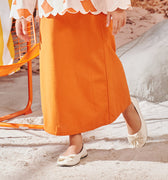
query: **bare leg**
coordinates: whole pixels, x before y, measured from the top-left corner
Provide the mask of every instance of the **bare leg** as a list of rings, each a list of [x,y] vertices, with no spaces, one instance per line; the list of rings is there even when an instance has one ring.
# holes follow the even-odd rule
[[[139,116],[136,110],[137,109],[135,109],[133,104],[130,104],[127,109],[123,112],[123,115],[125,119],[127,125],[128,131],[128,132],[130,135],[134,134],[140,130],[141,126],[141,121]]]
[[[82,135],[80,134],[76,134],[74,135],[70,135],[69,137],[69,141],[70,143],[68,148],[67,149],[62,155],[67,156],[73,154],[77,154],[81,151],[83,144]]]

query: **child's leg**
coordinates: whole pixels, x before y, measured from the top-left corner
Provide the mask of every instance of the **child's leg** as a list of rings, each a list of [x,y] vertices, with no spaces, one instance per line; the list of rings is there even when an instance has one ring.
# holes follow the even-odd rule
[[[69,146],[65,152],[62,154],[65,156],[67,156],[71,154],[77,154],[81,151],[83,144],[82,135],[80,134],[76,134],[74,135],[70,135],[69,138]]]
[[[133,104],[130,104],[127,108],[123,113],[123,115],[125,119],[127,126],[129,135],[130,134],[134,134],[140,130],[141,125],[141,121],[139,116],[136,110],[135,109]]]
[[[147,136],[148,132],[147,131],[147,127],[144,119],[142,115],[139,107],[138,100],[136,98],[132,97],[131,99],[132,103],[124,112],[123,114],[125,118],[127,125],[128,129],[128,133],[127,137],[129,142],[132,146],[134,148],[139,148],[144,146],[147,140]]]

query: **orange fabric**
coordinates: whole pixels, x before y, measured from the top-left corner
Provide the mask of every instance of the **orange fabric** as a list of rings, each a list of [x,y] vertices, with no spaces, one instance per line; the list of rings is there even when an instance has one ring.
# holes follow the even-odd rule
[[[16,63],[9,65],[4,65],[0,66],[0,77],[9,75],[11,73],[15,72],[22,66],[29,61],[33,59],[39,55],[39,44],[35,44],[34,46],[30,48],[24,56]]]
[[[81,1],[81,3],[86,12],[90,11],[95,12],[93,11],[97,11],[93,4],[92,4],[91,0],[83,0],[85,1]]]
[[[45,0],[44,0],[43,4],[41,6],[46,14],[52,11],[54,8],[51,7],[49,3]]]
[[[44,128],[46,132],[56,135],[70,135],[92,130],[101,126],[106,125],[111,123],[129,106],[131,102],[128,88],[123,68],[121,63],[115,52],[116,49],[114,36],[112,36],[112,26],[106,29],[106,15],[102,14],[96,15],[92,15],[91,13],[84,15],[79,13],[75,14],[66,13],[64,16],[58,15],[54,17],[42,18],[40,26],[41,34],[40,68],[41,94],[42,107],[44,118]]]
[[[16,5],[16,0],[14,0],[13,3],[13,5]]]
[[[67,12],[76,13],[76,11],[72,8],[67,8],[69,9],[65,9],[63,12],[63,13],[69,11]]]
[[[28,9],[19,9],[17,10],[19,17],[25,17],[26,18],[31,15],[31,14]]]

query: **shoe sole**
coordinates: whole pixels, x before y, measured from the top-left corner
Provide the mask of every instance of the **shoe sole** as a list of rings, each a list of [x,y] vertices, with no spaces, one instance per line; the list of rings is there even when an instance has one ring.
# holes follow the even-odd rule
[[[79,162],[73,165],[59,165],[57,166],[64,167],[72,167],[77,165],[80,164],[81,161],[79,161]],[[88,155],[88,154],[80,158],[81,160],[87,157]]]

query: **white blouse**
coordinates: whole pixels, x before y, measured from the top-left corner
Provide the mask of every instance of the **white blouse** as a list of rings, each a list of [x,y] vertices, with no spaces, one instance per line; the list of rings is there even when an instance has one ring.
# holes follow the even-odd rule
[[[42,17],[47,17],[51,14],[54,16],[58,15],[56,14],[63,15],[67,12],[71,13],[75,13],[79,12],[83,14],[91,13],[95,15],[101,13],[107,14],[107,12],[111,12],[117,9],[117,8],[124,9],[132,9],[131,4],[131,0],[13,0],[11,11],[11,15],[10,16],[16,18],[14,19],[18,19],[22,17],[29,19],[31,16],[36,6],[38,8],[39,16]]]

